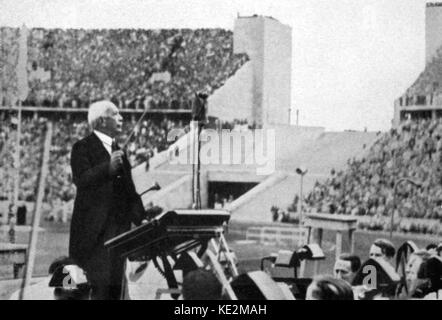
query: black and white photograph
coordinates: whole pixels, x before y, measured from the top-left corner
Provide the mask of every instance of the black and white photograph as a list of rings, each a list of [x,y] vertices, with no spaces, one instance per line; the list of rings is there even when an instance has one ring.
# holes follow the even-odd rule
[[[169,300],[167,313],[173,316],[257,315],[268,316],[275,310],[269,301],[279,300],[442,300],[442,1],[407,0],[0,0],[0,300]]]

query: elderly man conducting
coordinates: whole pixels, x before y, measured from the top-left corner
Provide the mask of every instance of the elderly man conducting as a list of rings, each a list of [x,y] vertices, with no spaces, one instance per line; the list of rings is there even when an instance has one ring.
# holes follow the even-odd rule
[[[121,284],[124,270],[124,260],[111,256],[104,246],[105,241],[129,230],[132,223],[139,225],[144,217],[144,211],[140,196],[136,192],[132,178],[130,165],[124,152],[120,150],[114,138],[122,131],[122,118],[116,106],[109,101],[102,101],[91,104],[88,113],[88,121],[93,133],[74,144],[71,155],[71,164],[73,176],[73,181],[77,189],[70,231],[69,255],[85,271],[92,288],[91,299],[119,299],[122,291]]]

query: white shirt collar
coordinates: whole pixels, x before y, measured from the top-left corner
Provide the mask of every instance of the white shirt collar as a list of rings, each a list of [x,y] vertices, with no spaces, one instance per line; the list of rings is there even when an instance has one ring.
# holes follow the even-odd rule
[[[113,139],[109,136],[103,133],[96,130],[94,130],[94,132],[97,136],[105,145],[112,146],[112,143]]]
[[[110,156],[112,153],[112,143],[113,139],[107,135],[101,132],[94,130],[94,132],[99,139],[102,143],[104,147],[109,154]]]

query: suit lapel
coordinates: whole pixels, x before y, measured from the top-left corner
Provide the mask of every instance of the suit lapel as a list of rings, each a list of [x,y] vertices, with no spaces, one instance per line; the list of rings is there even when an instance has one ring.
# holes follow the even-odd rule
[[[90,148],[91,154],[95,157],[97,162],[100,162],[104,160],[107,161],[111,158],[108,152],[101,141],[94,132],[90,136]]]

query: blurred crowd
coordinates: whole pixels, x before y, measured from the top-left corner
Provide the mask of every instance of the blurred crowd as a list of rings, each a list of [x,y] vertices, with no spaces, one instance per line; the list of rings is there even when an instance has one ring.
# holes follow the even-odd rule
[[[86,121],[69,119],[59,119],[53,121],[53,131],[48,174],[45,193],[45,205],[46,219],[67,222],[72,212],[72,200],[75,196],[76,189],[72,181],[72,176],[70,164],[70,154],[74,143],[90,133],[90,129]],[[133,167],[145,163],[145,170],[149,170],[149,160],[159,153],[167,149],[175,141],[168,141],[167,136],[171,130],[179,129],[183,134],[189,132],[190,126],[185,120],[165,117],[147,118],[137,124],[136,117],[124,122],[123,133],[117,138],[121,147],[127,142],[126,149],[129,161]],[[48,119],[43,117],[23,117],[22,121],[20,183],[19,199],[28,202],[34,202],[36,198],[38,181],[38,174],[40,170],[44,133]],[[15,174],[15,165],[14,161],[17,135],[17,118],[2,112],[0,118],[0,201],[9,201],[13,198]],[[249,127],[246,120],[237,120],[230,122],[217,122],[224,128],[231,128],[235,130],[245,130]],[[217,207],[222,207],[234,200],[232,195],[222,198],[218,196],[215,202]]]
[[[389,229],[389,219],[384,219],[391,215],[394,209],[395,202],[394,185],[400,178],[408,178],[421,186],[419,187],[406,181],[399,184],[396,191],[396,200],[397,208],[394,212],[395,220],[394,230],[407,232],[436,233],[440,232],[438,223],[442,218],[442,175],[441,171],[442,149],[442,119],[433,120],[424,119],[422,120],[407,120],[398,127],[381,136],[364,156],[359,159],[349,159],[347,168],[344,172],[332,170],[329,178],[323,183],[316,183],[311,193],[306,196],[304,205],[307,211],[314,212],[345,214],[372,217],[361,226],[371,229]]]
[[[181,29],[159,30],[125,29],[88,30],[80,29],[50,29],[34,28],[29,31],[28,50],[30,93],[24,104],[30,106],[85,108],[92,102],[99,99],[111,100],[120,108],[147,109],[190,109],[194,91],[203,91],[209,94],[218,88],[247,61],[246,55],[233,54],[233,32],[221,29]],[[17,41],[20,30],[11,28],[0,28],[2,47],[0,60],[5,79],[13,79],[14,60],[17,55]],[[0,93],[0,105],[9,105],[14,103],[8,92],[8,86],[14,81],[2,81],[2,89]]]
[[[53,132],[48,175],[46,183],[45,199],[48,215],[47,220],[59,220],[66,222],[71,213],[70,202],[75,196],[75,188],[72,182],[72,176],[70,164],[70,155],[72,146],[75,142],[89,134],[90,130],[86,121],[63,120],[54,121]],[[149,158],[166,149],[172,142],[166,141],[169,130],[176,128],[183,128],[188,132],[188,125],[184,125],[182,121],[165,118],[161,120],[143,120],[138,127],[134,129],[136,122],[130,120],[124,127],[124,131],[120,138],[120,145],[122,145],[133,129],[134,133],[127,146],[128,159],[133,167],[149,160]],[[44,132],[48,118],[34,118],[24,117],[22,121],[20,183],[19,200],[32,202],[36,200],[38,171],[40,171]],[[15,117],[5,117],[4,112],[0,119],[0,200],[8,200],[12,199],[14,187],[15,171],[14,159],[15,155],[17,127]]]
[[[41,125],[46,121],[42,119],[24,118],[22,121],[22,127],[20,155],[20,189],[19,198],[25,200],[30,199],[34,199],[36,189],[38,175],[35,173],[39,171],[43,145],[43,138],[44,126]],[[6,117],[2,114],[0,118],[0,200],[10,199],[13,196],[15,171],[16,165],[15,158],[17,135],[17,119]]]

